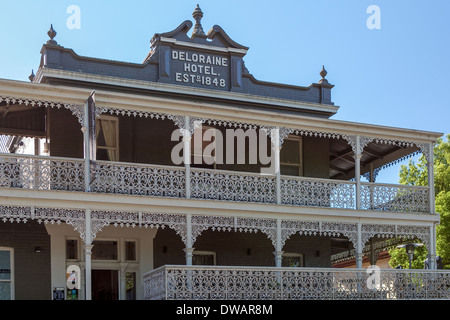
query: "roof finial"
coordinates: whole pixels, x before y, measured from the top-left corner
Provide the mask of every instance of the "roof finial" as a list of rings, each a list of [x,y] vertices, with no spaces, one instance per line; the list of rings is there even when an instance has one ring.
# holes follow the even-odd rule
[[[35,77],[35,76],[33,68],[32,71],[29,77],[27,78],[31,81],[29,82],[33,82]]]
[[[47,33],[50,38],[51,39],[47,41],[47,44],[57,44],[57,43],[54,39],[57,34],[57,33],[53,28],[52,23],[51,26],[48,32]]]
[[[328,80],[326,79],[325,78],[327,74],[327,72],[324,67],[324,64],[323,67],[321,71],[320,70],[320,75],[322,78],[319,82],[319,84],[326,83],[328,83]]]
[[[324,80],[326,75],[327,75],[327,71],[325,69],[323,64],[323,67],[320,73],[320,75],[321,75]]]
[[[203,13],[198,4],[192,15],[196,22],[192,35],[192,38],[197,37],[203,37],[205,38],[206,36],[204,32],[201,24],[201,20],[203,16]]]

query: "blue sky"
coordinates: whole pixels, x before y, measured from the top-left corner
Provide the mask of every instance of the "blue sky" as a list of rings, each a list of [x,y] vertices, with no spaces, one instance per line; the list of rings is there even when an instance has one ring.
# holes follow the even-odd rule
[[[235,41],[250,48],[244,60],[249,71],[260,80],[306,86],[321,79],[319,73],[323,64],[328,72],[327,79],[333,84],[332,99],[340,108],[334,119],[445,133],[450,133],[450,104],[448,95],[450,72],[450,0],[415,1],[407,0],[327,0],[305,1],[230,0],[224,1],[154,0],[106,1],[46,0],[42,1],[22,0],[9,1],[0,0],[0,41],[0,78],[26,81],[32,69],[37,70],[39,63],[41,46],[48,40],[47,32],[51,23],[58,33],[55,39],[62,46],[73,49],[79,55],[138,63],[142,62],[149,51],[150,38],[156,33],[171,31],[185,20],[193,20],[192,13],[198,2],[204,13],[202,24],[205,31],[217,24]],[[367,29],[366,22],[371,15],[365,12],[371,4],[380,7],[380,29]],[[71,14],[66,12],[70,4],[80,7],[80,29],[69,29],[65,23]],[[387,183],[397,179],[398,170],[398,166],[380,173],[380,178],[386,175]]]

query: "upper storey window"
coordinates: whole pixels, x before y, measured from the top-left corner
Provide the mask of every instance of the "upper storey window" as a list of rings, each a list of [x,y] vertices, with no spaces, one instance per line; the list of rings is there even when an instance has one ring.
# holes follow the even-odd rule
[[[118,161],[119,159],[119,125],[117,117],[102,115],[96,122],[97,151],[97,160],[101,160]]]
[[[280,171],[282,175],[303,176],[302,153],[302,141],[301,137],[293,136],[294,137],[290,137],[284,140],[283,146],[280,152]]]
[[[221,148],[224,146],[216,144],[217,135],[221,134],[218,130],[213,127],[205,125],[203,125],[200,127],[195,129],[192,137],[191,144],[191,160],[193,165],[205,167],[216,168],[217,166],[216,156],[217,148]]]

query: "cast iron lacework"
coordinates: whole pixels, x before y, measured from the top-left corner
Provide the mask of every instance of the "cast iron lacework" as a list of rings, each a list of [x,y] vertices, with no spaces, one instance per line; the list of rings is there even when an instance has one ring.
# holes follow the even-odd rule
[[[188,129],[191,135],[195,129],[200,123],[204,123],[232,128],[253,129],[259,128],[265,131],[271,138],[273,145],[275,145],[271,132],[275,127],[271,126],[250,124],[244,122],[225,120],[220,120],[197,117],[190,117],[189,124],[185,124],[185,116],[136,110],[131,110],[126,108],[102,106],[97,105],[96,108],[96,118],[105,113],[119,115],[136,116],[155,119],[171,119],[181,130]],[[342,138],[346,139],[352,147],[353,151],[358,147],[362,150],[370,142],[382,143],[406,147],[410,147],[416,145],[422,152],[428,161],[433,161],[430,157],[431,152],[429,144],[425,143],[417,143],[409,141],[403,141],[388,139],[384,139],[361,136],[360,141],[360,145],[356,146],[356,135],[349,135],[331,132],[311,130],[306,130],[280,127],[279,136],[281,147],[284,139],[290,134],[318,137],[321,138],[331,138],[335,139]],[[60,102],[52,102],[35,99],[23,98],[0,96],[0,102],[4,101],[9,104],[15,104],[40,107],[65,108],[71,111],[77,118],[80,124],[84,126],[84,105],[71,104]]]
[[[55,190],[78,191],[84,191],[84,161],[80,159],[59,158],[40,156],[34,156],[10,155],[0,155],[0,187],[42,190]]]
[[[346,181],[298,177],[281,177],[281,204],[319,207],[337,208],[350,209],[355,209],[356,205],[355,198],[355,182],[351,181]]]
[[[383,270],[378,283],[374,284],[372,273],[362,270],[339,268],[322,268],[318,269],[308,268],[281,268],[260,267],[190,266],[164,266],[144,274],[144,299],[191,300],[203,299],[208,300],[298,300],[302,299],[327,300],[386,300],[391,299],[400,300],[423,299],[450,299],[450,273],[442,270]]]
[[[98,161],[95,165],[96,175],[91,187],[93,192],[186,198],[186,173],[184,168],[170,168],[159,166],[136,164],[123,164]],[[43,157],[28,157],[6,156],[0,158],[0,187],[5,187],[44,190],[84,191],[84,161],[80,159],[59,159]],[[198,199],[266,203],[276,203],[276,176],[192,168],[190,177],[191,197]],[[356,189],[353,181],[345,181],[291,177],[281,177],[281,204],[351,209],[355,209]],[[387,185],[367,185],[363,183],[361,189],[361,205],[364,210],[391,211],[429,213],[429,196],[426,188]],[[186,134],[192,135],[193,131],[202,123],[232,128],[255,129],[257,125],[225,120],[215,120],[190,116],[187,124],[186,116],[128,110],[121,108],[100,107],[96,108],[97,116],[107,112],[111,114],[146,117],[157,119],[171,119]],[[339,134],[287,128],[281,127],[275,135],[272,126],[260,126],[271,138],[273,144],[281,146],[285,138],[290,134],[332,138],[345,138],[354,150],[363,148],[370,142],[393,144],[401,146],[413,146],[411,142],[365,137],[361,136],[359,146],[356,146],[356,136],[348,136]],[[31,105],[51,107],[65,107],[71,109],[81,122],[83,114],[81,106],[34,100],[2,97],[2,101]],[[430,144],[417,143],[426,156],[430,157]],[[280,141],[274,141],[277,136]]]
[[[187,195],[185,194],[186,176],[184,167],[166,167],[142,164],[122,164],[117,162],[101,161],[96,161],[95,166],[95,171],[96,175],[91,187],[92,192],[122,194],[146,196],[169,197],[183,198]]]
[[[275,176],[263,176],[259,174],[236,172],[222,172],[214,170],[191,168],[191,198],[200,199],[233,201],[246,202],[271,203],[275,202]]]
[[[276,220],[268,219],[260,219],[236,217],[201,216],[192,216],[192,243],[194,243],[199,235],[204,231],[210,229],[214,231],[233,231],[255,233],[260,231],[266,234],[274,246],[276,245]]]
[[[106,226],[125,227],[163,228],[168,227],[175,230],[185,244],[187,244],[187,216],[183,214],[171,214],[139,212],[91,211],[91,240],[95,239],[96,235]],[[190,238],[192,245],[203,231],[210,229],[214,231],[224,231],[247,232],[251,233],[262,232],[271,240],[276,249],[277,237],[277,219],[216,216],[192,215],[191,222],[192,234]],[[0,219],[4,222],[21,222],[25,223],[30,220],[35,220],[39,223],[46,223],[57,224],[66,223],[72,226],[79,233],[81,238],[85,241],[85,211],[80,209],[45,208],[39,207],[0,206]],[[356,249],[357,243],[357,223],[290,220],[281,219],[281,240],[282,247],[293,234],[316,236],[346,236]],[[421,239],[429,249],[430,243],[430,227],[409,225],[373,224],[361,224],[361,240],[363,245],[372,237],[390,238]]]
[[[0,96],[0,103],[4,101],[9,104],[16,104],[28,106],[42,107],[61,108],[65,108],[71,111],[74,116],[76,116],[80,124],[83,125],[84,113],[84,107],[81,105],[64,103],[62,102],[52,102],[34,99],[22,98],[16,98],[10,97]]]
[[[177,234],[181,236],[183,242],[186,242],[186,215],[170,214],[164,214],[140,212],[125,212],[103,211],[92,211],[92,221],[98,223],[99,229],[93,234],[93,238],[95,238],[97,232],[101,231],[103,227],[109,226],[122,227],[126,227],[163,228],[167,226],[176,231]]]

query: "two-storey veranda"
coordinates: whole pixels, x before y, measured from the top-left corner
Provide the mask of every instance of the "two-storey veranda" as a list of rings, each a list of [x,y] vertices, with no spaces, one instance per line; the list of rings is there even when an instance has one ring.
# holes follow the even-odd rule
[[[50,40],[43,46],[41,64],[31,83],[0,79],[0,134],[15,136],[9,148],[16,151],[24,137],[35,138],[35,155],[0,153],[0,249],[11,257],[9,273],[0,284],[16,299],[50,298],[53,291],[63,287],[68,298],[67,267],[75,265],[81,269],[80,298],[195,299],[276,299],[372,297],[389,298],[417,297],[448,298],[448,273],[432,270],[420,273],[420,284],[411,289],[411,273],[405,270],[384,271],[386,282],[375,290],[367,287],[365,270],[331,270],[331,254],[356,249],[357,265],[361,269],[364,248],[374,242],[397,238],[425,243],[433,262],[436,256],[435,226],[440,220],[434,209],[433,174],[429,175],[429,187],[394,185],[374,182],[379,170],[420,151],[427,157],[429,173],[433,171],[433,149],[438,133],[354,123],[329,119],[338,109],[331,101],[331,86],[321,71],[322,79],[308,88],[258,82],[243,68],[242,57],[247,49],[235,43],[216,25],[208,34],[208,45],[181,38],[192,25],[186,22],[172,32],[155,36],[151,55],[140,65],[82,57]],[[221,55],[228,59],[219,67],[229,67],[225,90],[178,81],[175,67],[181,56],[172,53],[180,48]],[[144,75],[152,74],[145,68],[155,68],[158,80],[146,80]],[[95,108],[87,102],[95,89]],[[239,148],[240,133],[244,135],[244,149]],[[253,158],[255,149],[261,157]]]

